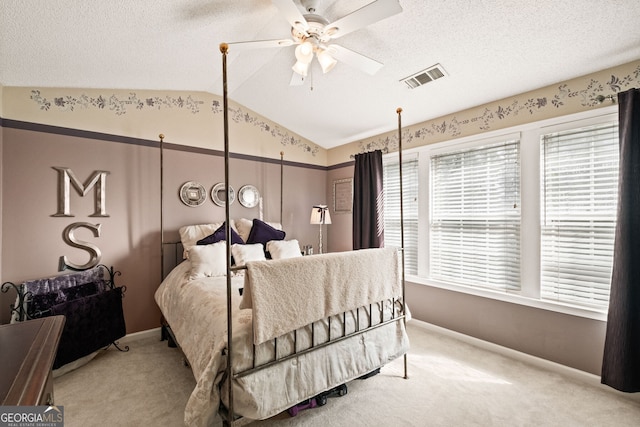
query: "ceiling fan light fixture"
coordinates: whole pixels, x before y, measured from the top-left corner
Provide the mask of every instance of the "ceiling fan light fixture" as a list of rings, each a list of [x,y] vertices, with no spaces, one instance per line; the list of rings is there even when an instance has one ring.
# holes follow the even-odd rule
[[[305,63],[303,64],[308,64],[312,61],[313,57],[313,46],[310,42],[306,41],[297,46],[295,50],[295,56],[298,62]]]
[[[308,70],[310,64],[299,61],[297,61],[292,68],[293,71],[300,75],[306,78]]]
[[[323,73],[327,73],[333,69],[337,63],[337,60],[330,55],[325,49],[317,53],[317,57],[318,61],[322,67]]]

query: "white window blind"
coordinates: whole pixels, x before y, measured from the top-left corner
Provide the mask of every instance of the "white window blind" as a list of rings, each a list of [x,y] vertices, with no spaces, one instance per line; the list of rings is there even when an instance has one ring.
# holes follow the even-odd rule
[[[431,176],[430,271],[430,278],[476,287],[489,288],[502,291],[520,290],[520,186],[519,141],[511,140],[496,144],[431,156]]]
[[[410,274],[417,274],[418,221],[418,157],[403,158],[403,200],[404,222],[404,239],[405,273]],[[383,179],[385,197],[384,202],[384,235],[385,247],[401,247],[400,210],[400,187],[398,161],[397,157],[385,161]]]
[[[542,137],[541,162],[541,298],[550,300],[587,306],[606,307],[608,303],[612,267],[617,198],[617,184],[619,155],[618,144],[618,123],[600,125],[545,135]]]

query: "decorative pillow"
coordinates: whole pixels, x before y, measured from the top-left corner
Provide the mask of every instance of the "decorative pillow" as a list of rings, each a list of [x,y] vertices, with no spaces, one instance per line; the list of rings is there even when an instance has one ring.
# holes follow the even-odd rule
[[[264,222],[258,219],[254,219],[251,231],[246,241],[248,244],[261,243],[264,247],[269,241],[276,240],[284,240],[286,234],[283,230],[279,230]]]
[[[258,243],[254,244],[233,244],[231,247],[232,254],[236,265],[241,266],[250,261],[262,261],[266,260],[264,252],[264,248],[262,244]]]
[[[216,243],[220,241],[225,241],[226,237],[225,222],[213,233],[204,238],[197,241],[197,245],[206,245]],[[231,244],[244,244],[244,242],[240,236],[236,232],[233,228],[230,228],[231,240]]]
[[[190,280],[206,277],[222,276],[226,275],[226,244],[224,240],[216,243],[208,245],[197,245],[190,248],[188,253],[191,264]]]
[[[187,260],[189,251],[192,247],[197,245],[197,241],[210,235],[216,231],[223,223],[204,224],[183,226],[179,230],[180,238],[184,249],[183,258]]]
[[[268,242],[266,246],[267,251],[270,253],[272,259],[276,260],[281,259],[298,257],[302,256],[298,240],[294,239],[289,241],[281,240],[273,240]]]
[[[232,224],[236,226],[235,227],[240,237],[245,242],[247,242],[253,225],[253,221],[249,219],[244,218],[233,220]],[[265,223],[278,230],[282,230],[282,226],[280,223],[272,222],[267,222]]]

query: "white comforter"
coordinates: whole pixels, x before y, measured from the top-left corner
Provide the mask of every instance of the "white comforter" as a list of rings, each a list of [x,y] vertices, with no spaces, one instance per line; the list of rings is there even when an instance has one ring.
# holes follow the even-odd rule
[[[310,352],[238,379],[234,383],[234,410],[238,414],[251,419],[265,419],[338,384],[345,383],[381,366],[408,351],[408,339],[402,322],[395,322],[366,333],[354,336],[327,347]],[[226,277],[221,277],[187,280],[191,268],[189,261],[184,261],[171,272],[156,291],[155,298],[165,318],[170,325],[191,367],[197,383],[185,409],[185,423],[190,426],[210,426],[215,419],[220,399],[227,404],[227,381],[223,381],[227,357],[223,353],[227,340],[226,315]],[[243,276],[232,277],[233,295],[233,364],[235,372],[252,367],[252,311],[238,309],[241,298],[237,289],[243,286]],[[274,356],[272,341],[257,346],[256,357],[260,363]],[[346,332],[354,330],[357,318],[362,326],[368,322],[368,315],[361,310],[360,317],[353,313],[346,316]],[[292,334],[278,340],[278,354],[282,356],[290,352],[294,344]],[[308,346],[311,327],[307,327],[297,333],[297,351]],[[318,322],[314,328],[315,342],[322,342],[327,334],[327,322]],[[343,331],[342,316],[331,322],[331,337],[340,336]],[[378,322],[379,310],[374,309],[373,324]],[[390,306],[382,310],[389,315]],[[301,300],[300,305],[311,303]]]

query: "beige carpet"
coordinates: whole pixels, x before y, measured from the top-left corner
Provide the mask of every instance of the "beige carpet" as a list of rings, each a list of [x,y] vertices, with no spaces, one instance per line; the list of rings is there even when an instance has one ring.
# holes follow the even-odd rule
[[[410,323],[409,380],[402,379],[403,363],[401,358],[383,368],[380,374],[366,380],[357,380],[348,384],[348,394],[342,397],[330,398],[326,406],[304,411],[294,417],[284,413],[272,419],[251,424],[257,426],[489,426],[640,426],[640,400],[593,383],[539,368],[466,343]],[[110,350],[103,352],[87,365],[57,378],[54,383],[56,404],[64,406],[66,427],[119,426],[184,426],[182,412],[195,382],[189,368],[184,367],[178,351],[153,336],[129,343],[131,350],[127,353]]]

